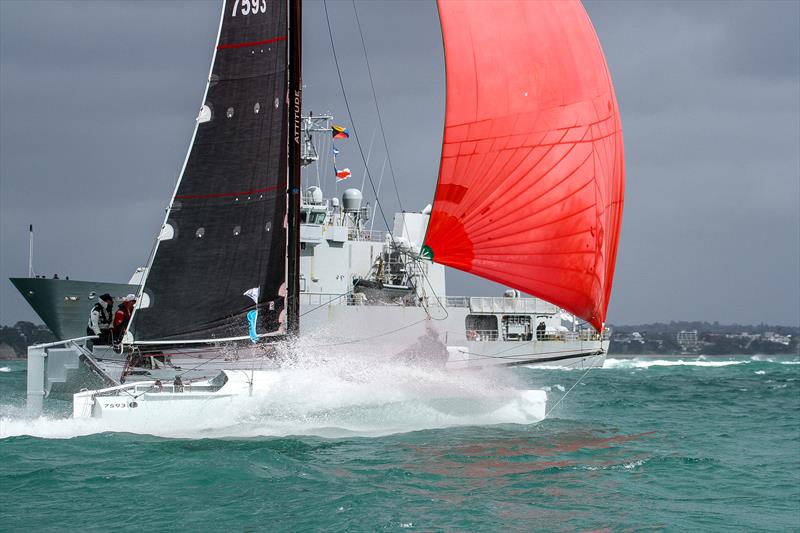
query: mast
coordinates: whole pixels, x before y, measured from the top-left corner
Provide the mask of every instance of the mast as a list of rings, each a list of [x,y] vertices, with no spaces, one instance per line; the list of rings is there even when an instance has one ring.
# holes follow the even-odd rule
[[[34,236],[32,223],[29,226],[29,252],[28,273],[28,277],[31,278],[33,277],[33,236]]]
[[[288,196],[287,265],[287,334],[294,336],[299,334],[300,250],[300,199],[301,177],[301,114],[302,92],[301,44],[302,40],[301,25],[302,21],[301,0],[289,0],[289,94],[288,117],[290,131],[288,153],[288,183],[287,192]]]

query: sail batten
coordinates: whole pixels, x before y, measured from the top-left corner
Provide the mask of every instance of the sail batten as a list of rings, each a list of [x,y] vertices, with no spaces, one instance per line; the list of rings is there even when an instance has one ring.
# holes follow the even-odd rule
[[[285,331],[286,265],[286,231],[288,55],[287,50],[288,17],[286,0],[264,0],[248,3],[225,0],[209,78],[193,138],[163,228],[145,278],[140,308],[135,311],[130,328],[136,343],[184,343],[249,339],[247,313],[257,308],[257,336],[280,334]],[[255,302],[247,294],[258,294]]]
[[[600,330],[605,320],[614,270],[623,203],[624,175],[622,132],[616,99],[600,44],[586,12],[577,0],[511,2],[438,0],[444,42],[447,83],[447,100],[440,172],[425,244],[435,261],[534,294],[572,312]]]

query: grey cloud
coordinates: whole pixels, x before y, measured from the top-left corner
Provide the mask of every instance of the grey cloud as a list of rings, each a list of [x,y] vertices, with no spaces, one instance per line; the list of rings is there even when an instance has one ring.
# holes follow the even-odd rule
[[[618,323],[679,319],[800,324],[800,36],[800,5],[795,2],[673,2],[589,1],[585,3],[603,45],[618,94],[625,132],[628,185],[622,240],[609,320]],[[194,126],[218,24],[219,2],[0,2],[0,277],[24,274],[27,262],[26,226],[31,221],[38,227],[36,264],[42,273],[70,274],[72,278],[125,280],[147,257]],[[444,64],[438,16],[434,2],[357,2],[404,208],[417,211],[431,200],[437,174],[444,110]],[[322,2],[306,1],[304,11],[305,110],[332,111],[342,123],[349,125],[334,66]],[[377,125],[351,1],[330,1],[329,9],[348,97],[365,152]],[[0,281],[0,323],[33,317],[8,281]],[[501,288],[456,271],[448,276],[452,293],[496,294]],[[364,170],[353,138],[341,146],[341,158],[353,171],[355,183],[360,184]],[[380,198],[389,217],[399,207],[386,176]],[[376,181],[386,155],[378,136],[369,166]],[[325,192],[336,192],[329,175]]]

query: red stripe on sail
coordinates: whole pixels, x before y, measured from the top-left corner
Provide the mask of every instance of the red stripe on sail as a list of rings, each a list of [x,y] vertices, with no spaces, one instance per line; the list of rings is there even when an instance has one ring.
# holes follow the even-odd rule
[[[239,43],[221,44],[217,46],[217,49],[229,49],[249,47],[281,41],[286,40],[288,36],[282,36],[264,40],[247,42]]]
[[[178,199],[192,199],[213,198],[224,197],[241,196],[251,194],[256,194],[266,192],[279,188],[276,186],[263,189],[247,191],[236,192],[226,193],[217,193],[201,195],[176,195],[175,198]]]

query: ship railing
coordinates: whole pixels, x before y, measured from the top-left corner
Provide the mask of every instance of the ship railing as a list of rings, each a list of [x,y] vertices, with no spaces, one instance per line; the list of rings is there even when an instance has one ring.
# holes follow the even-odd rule
[[[47,343],[38,344],[29,346],[27,350],[36,349],[46,349],[59,346],[75,345],[79,343],[85,344],[87,340],[91,340],[100,338],[96,334],[91,336],[86,336],[63,340]]]
[[[300,305],[357,305],[361,303],[358,298],[354,293],[347,293],[343,294],[339,293],[300,293]]]
[[[558,313],[561,310],[556,306],[538,298],[481,297],[451,296],[446,296],[446,306],[453,307],[469,308],[471,312],[480,313],[504,313],[535,314],[550,315]]]
[[[445,296],[445,303],[447,307],[461,308],[465,308],[469,307],[469,298],[462,296]]]
[[[349,228],[348,235],[348,239],[354,241],[380,242],[384,242],[386,233],[379,230],[368,230],[353,228]]]
[[[467,330],[464,332],[458,332],[448,331],[447,336],[454,342],[464,340],[478,342],[487,342],[500,340],[509,342],[524,341],[531,342],[535,341],[544,342],[567,342],[590,341],[597,341],[601,340],[601,336],[592,330],[562,331],[547,330],[541,337],[537,337],[536,331],[526,334],[506,336],[496,329],[489,330]]]
[[[467,340],[479,342],[484,342],[497,341],[499,338],[499,332],[496,330],[471,330],[466,333]]]

